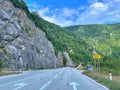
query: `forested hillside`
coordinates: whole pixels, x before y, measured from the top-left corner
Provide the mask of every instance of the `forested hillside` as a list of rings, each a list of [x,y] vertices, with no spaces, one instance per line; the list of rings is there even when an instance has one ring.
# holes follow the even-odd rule
[[[66,30],[59,26],[44,20],[45,19],[40,18],[35,12],[29,12],[28,8],[27,7],[23,1],[21,0],[22,1],[16,0],[10,0],[14,5],[15,7],[23,9],[27,14],[30,20],[32,20],[38,28],[39,28],[46,33],[47,38],[53,43],[55,49],[56,57],[58,53],[58,51],[64,52],[62,51],[67,51],[70,55],[70,56],[72,59],[75,65],[76,65],[80,62],[82,61],[85,64],[89,63],[87,62],[92,62],[92,47],[89,45],[83,40],[79,37],[78,37],[74,34]]]
[[[99,51],[102,55],[102,65],[103,65],[105,70],[107,71],[111,69],[112,69],[112,71],[116,73],[120,73],[120,72],[117,72],[120,66],[120,23],[116,23],[118,24],[104,25],[95,24],[93,25],[82,25],[67,27],[66,28],[70,31],[75,34],[79,37],[83,39],[88,43],[94,48]]]

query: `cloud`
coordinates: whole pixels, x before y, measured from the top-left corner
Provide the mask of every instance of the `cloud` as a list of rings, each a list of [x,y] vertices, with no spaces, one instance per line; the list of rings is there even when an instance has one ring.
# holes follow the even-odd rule
[[[119,8],[120,4],[120,0],[116,0],[112,1],[108,3],[107,2],[108,10],[106,14],[105,13],[106,17],[109,17],[105,19],[107,20],[105,21],[110,21],[110,20],[114,22],[120,22],[120,6]]]
[[[39,15],[46,20],[50,22],[58,24],[62,26],[67,26],[75,24],[74,23],[75,20],[76,22],[76,17],[80,16],[79,15],[79,11],[74,9],[65,8],[59,9],[52,9],[51,11],[51,9],[47,7],[48,8],[43,8],[39,10],[38,11]]]
[[[102,24],[107,23],[120,22],[120,0],[89,0],[89,3],[91,3],[87,6],[80,6],[77,8],[69,8],[65,7],[63,8],[56,8],[46,7],[40,6],[35,3],[32,4],[34,5],[30,5],[35,9],[32,10],[37,10],[40,16],[41,17],[50,22],[63,26],[77,25],[86,24]]]
[[[71,9],[66,7],[62,8],[54,8],[54,9],[48,6],[49,7],[44,7],[41,5],[42,6],[35,4],[37,3],[32,3],[34,4],[31,4],[28,6],[32,8],[32,11],[37,11],[40,16],[41,17],[46,20],[53,23],[57,24],[61,26],[68,26],[73,25],[80,13],[79,11],[82,10],[86,9],[84,7],[80,7],[76,10],[77,9]]]
[[[37,4],[35,3],[37,2],[33,2],[33,4],[29,4],[28,6],[33,8],[34,9],[40,8],[41,6]]]
[[[45,17],[46,14],[50,12],[48,7],[44,8],[43,8],[39,10],[38,11],[38,15],[39,13],[40,17]]]
[[[120,6],[119,8],[120,4],[120,0],[115,0],[113,1],[108,1],[110,2],[106,1],[105,3],[101,2],[96,2],[90,5],[88,9],[86,11],[79,15],[78,20],[77,18],[76,23],[77,25],[82,24],[100,24],[109,23],[120,22]]]
[[[92,3],[94,4],[90,5],[88,9],[81,14],[79,16],[77,20],[76,19],[76,24],[88,24],[95,23],[99,23],[101,22],[97,19],[100,18],[101,15],[104,14],[104,11],[105,13],[108,8],[107,6],[100,2],[95,2],[97,3]]]

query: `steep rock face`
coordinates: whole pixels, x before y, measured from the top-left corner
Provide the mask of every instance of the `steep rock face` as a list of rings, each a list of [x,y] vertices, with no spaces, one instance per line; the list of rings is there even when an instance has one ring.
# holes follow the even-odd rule
[[[63,56],[62,52],[59,51],[58,54],[59,66],[63,66]]]
[[[67,61],[66,62],[66,66],[69,66],[74,67],[74,64],[71,58],[70,57],[68,52],[64,51],[63,52],[59,51],[58,54],[59,66],[63,66],[64,64],[63,56],[64,58],[64,55]]]
[[[72,68],[73,64],[71,57],[70,59],[69,53],[64,51],[63,53],[66,58],[67,61],[66,66],[71,66]]]
[[[14,7],[8,0],[0,0],[0,60],[2,60],[2,64],[4,69],[14,69],[12,70],[19,69],[38,68],[54,68],[58,65],[58,61],[54,53],[54,48],[51,42],[47,40],[45,33],[43,32],[35,26],[33,22],[29,20],[25,12],[24,11]]]

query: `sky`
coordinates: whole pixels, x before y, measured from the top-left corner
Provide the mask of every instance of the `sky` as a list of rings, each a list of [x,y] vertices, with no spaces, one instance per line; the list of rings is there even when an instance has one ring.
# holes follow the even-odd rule
[[[39,15],[39,16],[48,21],[59,25],[63,27],[68,26],[78,25],[95,24],[107,24],[116,23],[120,22],[120,0],[24,0],[29,8],[29,10],[33,11],[37,11]]]

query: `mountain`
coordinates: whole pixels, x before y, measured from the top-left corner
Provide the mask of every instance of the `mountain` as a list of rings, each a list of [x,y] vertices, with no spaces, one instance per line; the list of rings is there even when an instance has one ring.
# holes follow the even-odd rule
[[[75,26],[65,27],[67,29],[71,32],[78,36],[78,37],[83,39],[84,40],[89,44],[102,55],[102,60],[104,61],[101,61],[103,66],[106,67],[103,69],[107,68],[107,70],[108,70],[112,69],[113,73],[116,69],[116,72],[120,66],[120,39],[120,23],[116,23],[118,24],[112,24],[104,25],[100,24],[86,25],[79,25]]]
[[[95,48],[104,55],[106,56],[107,55],[112,55],[116,57],[116,58],[120,58],[117,56],[120,54],[119,50],[120,46],[119,44],[120,44],[119,36],[120,36],[119,32],[120,34],[120,28],[119,30],[120,25],[119,22],[118,24],[104,25],[83,25],[77,26],[65,27],[70,30],[77,35],[83,39]]]
[[[92,57],[91,59],[93,48],[82,39],[78,37],[74,34],[67,30],[59,26],[44,20],[35,12],[30,12],[27,7],[23,0],[0,0],[0,49],[0,67],[1,65],[3,69],[10,69],[14,70],[23,69],[27,69],[50,68],[54,68],[62,66],[76,66],[80,63],[78,62],[83,62],[83,64],[87,64],[88,62],[92,62]]]
[[[32,12],[32,16],[31,14],[28,14],[28,15],[33,22],[34,22],[36,26],[45,32],[48,39],[53,43],[55,49],[55,53],[57,57],[59,54],[59,53],[63,53],[62,54],[64,58],[64,52],[67,52],[68,53],[70,58],[72,58],[72,60],[76,67],[79,63],[79,62],[83,62],[84,64],[88,64],[87,63],[92,61],[92,57],[91,59],[92,53],[92,47],[88,44],[82,39],[78,37],[74,34],[67,30],[63,28],[58,25],[56,25],[47,21],[46,21],[38,16],[35,12]],[[67,63],[63,58],[64,66],[66,66],[66,62]]]

